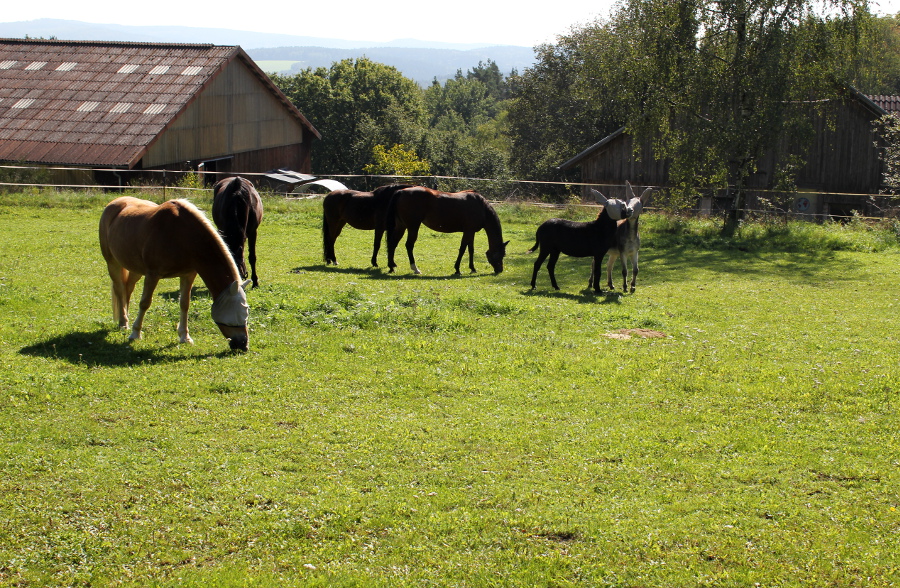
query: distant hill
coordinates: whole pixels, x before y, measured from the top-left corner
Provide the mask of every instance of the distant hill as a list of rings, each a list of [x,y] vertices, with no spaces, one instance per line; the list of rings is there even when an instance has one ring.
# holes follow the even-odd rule
[[[319,47],[288,47],[252,49],[247,52],[265,71],[281,73],[297,73],[306,68],[329,67],[333,62],[349,58],[366,57],[374,61],[395,67],[407,77],[413,79],[423,86],[429,85],[434,79],[443,81],[454,76],[458,70],[465,72],[483,62],[490,60],[496,62],[501,72],[508,75],[511,70],[522,71],[534,63],[534,52],[529,48],[506,46],[496,46],[476,49],[462,50],[425,48],[374,47],[355,49],[338,49]]]
[[[494,60],[505,75],[515,68],[520,72],[535,62],[532,48],[513,46],[493,46],[489,44],[467,44],[401,39],[385,43],[360,40],[348,40],[184,26],[132,26],[88,23],[77,21],[54,19],[38,19],[29,21],[0,23],[0,38],[54,38],[66,40],[93,40],[143,42],[208,43],[219,45],[241,45],[254,60],[266,62],[289,62],[293,65],[279,63],[280,71],[288,73],[310,67],[329,66],[335,61],[348,58],[366,57],[395,67],[406,76],[426,86],[435,78],[442,81],[454,75],[457,70],[466,71],[489,59]]]

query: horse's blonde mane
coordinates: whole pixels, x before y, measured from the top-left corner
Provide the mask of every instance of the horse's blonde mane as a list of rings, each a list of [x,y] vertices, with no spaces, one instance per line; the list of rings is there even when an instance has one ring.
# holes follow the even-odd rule
[[[235,275],[240,276],[237,266],[220,233],[206,215],[195,205],[191,202],[185,199],[177,199],[173,201],[178,203],[193,214],[196,218],[208,228],[221,251],[232,267]]]

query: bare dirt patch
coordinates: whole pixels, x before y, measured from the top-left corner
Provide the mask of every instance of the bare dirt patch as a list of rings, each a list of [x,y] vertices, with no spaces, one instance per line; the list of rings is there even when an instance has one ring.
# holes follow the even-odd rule
[[[664,338],[668,336],[664,333],[658,331],[647,329],[639,329],[620,329],[616,331],[604,334],[605,337],[613,339],[627,340],[633,337],[650,338]]]

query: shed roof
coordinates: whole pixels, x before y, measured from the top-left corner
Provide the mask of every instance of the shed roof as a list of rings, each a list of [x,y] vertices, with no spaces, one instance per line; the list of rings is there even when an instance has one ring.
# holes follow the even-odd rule
[[[163,130],[181,113],[207,84],[233,60],[240,59],[284,105],[287,111],[318,137],[319,133],[240,47],[203,44],[180,44],[0,39],[0,160],[48,164],[124,167],[133,167]]]

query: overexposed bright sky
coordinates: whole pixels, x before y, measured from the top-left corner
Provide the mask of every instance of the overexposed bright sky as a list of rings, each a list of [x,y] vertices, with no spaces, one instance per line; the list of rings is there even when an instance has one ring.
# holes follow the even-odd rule
[[[459,43],[481,43],[529,46],[553,41],[573,26],[583,24],[608,14],[616,0],[559,0],[547,4],[508,3],[488,0],[427,1],[416,3],[392,0],[340,0],[309,2],[278,0],[257,0],[253,2],[215,3],[178,0],[159,0],[150,3],[103,0],[77,2],[58,0],[27,1],[6,2],[0,17],[0,22],[26,21],[41,18],[53,18],[95,23],[129,25],[179,25],[298,35],[338,39],[355,39],[379,42],[410,38]],[[900,11],[900,0],[874,0],[871,4],[877,14],[894,14]]]

